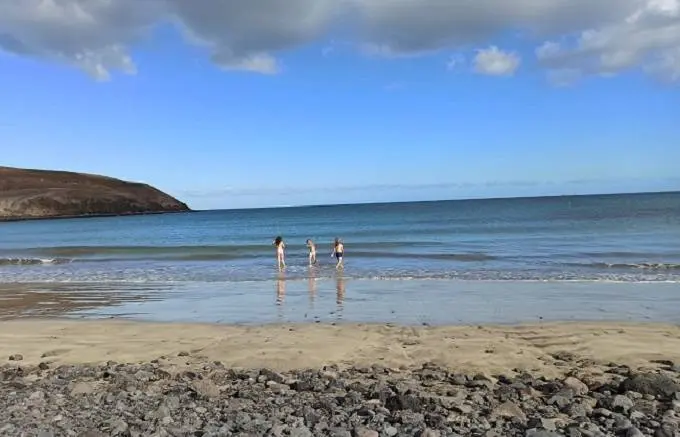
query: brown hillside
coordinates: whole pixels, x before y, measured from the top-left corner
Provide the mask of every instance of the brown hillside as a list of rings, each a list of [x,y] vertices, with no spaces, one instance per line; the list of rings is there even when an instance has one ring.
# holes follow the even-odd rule
[[[189,211],[187,205],[147,184],[135,183],[102,176],[62,171],[34,170],[5,167],[0,167],[0,220],[108,215],[121,215]]]

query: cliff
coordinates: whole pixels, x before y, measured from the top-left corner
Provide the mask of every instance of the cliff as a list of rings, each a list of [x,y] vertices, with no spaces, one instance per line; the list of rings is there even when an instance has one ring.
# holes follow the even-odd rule
[[[96,175],[59,171],[20,169],[0,166],[0,220],[14,220],[48,218],[159,213],[189,211],[188,205],[146,184],[129,182],[113,178]]]

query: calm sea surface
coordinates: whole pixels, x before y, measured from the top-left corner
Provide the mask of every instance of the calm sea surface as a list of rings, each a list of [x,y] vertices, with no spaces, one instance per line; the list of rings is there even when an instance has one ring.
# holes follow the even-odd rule
[[[284,300],[307,299],[312,288],[329,289],[330,299],[324,315],[337,314],[337,299],[350,304],[361,295],[362,305],[355,301],[356,315],[381,302],[397,300],[412,308],[416,302],[431,302],[432,310],[423,309],[423,314],[439,314],[437,321],[447,321],[437,305],[457,287],[475,291],[476,299],[492,300],[487,290],[514,288],[526,305],[528,288],[543,299],[551,292],[561,296],[577,289],[568,284],[595,286],[605,301],[620,291],[642,286],[646,294],[674,300],[680,287],[680,193],[655,194],[427,202],[197,212],[181,214],[0,223],[0,284],[4,287],[32,284],[34,293],[98,292],[96,296],[144,291],[146,308],[139,313],[170,319],[199,319],[221,305],[213,299],[220,298],[226,312],[206,318],[210,320],[272,319],[283,315],[285,319],[302,319],[302,312],[293,316],[280,309]],[[332,241],[337,236],[345,242],[346,268],[337,274],[330,254]],[[282,273],[277,272],[272,239],[281,234],[287,245],[287,269]],[[252,299],[260,293],[273,304],[265,315],[247,314]],[[304,243],[308,237],[317,242],[319,265],[309,268]],[[119,301],[108,310],[112,315],[136,312]],[[385,319],[399,310],[382,308],[387,314],[356,316],[360,320]],[[587,303],[589,294],[578,287],[579,299]],[[516,320],[496,314],[491,321]],[[664,318],[655,313],[640,317]],[[611,283],[622,284],[626,287],[610,288]],[[467,319],[451,315],[450,321]]]

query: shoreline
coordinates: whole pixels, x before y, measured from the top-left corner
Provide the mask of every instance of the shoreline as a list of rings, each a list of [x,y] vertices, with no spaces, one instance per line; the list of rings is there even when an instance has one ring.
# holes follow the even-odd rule
[[[111,361],[126,363],[148,362],[163,357],[168,365],[192,366],[218,360],[228,367],[247,368],[270,368],[283,371],[336,365],[341,367],[378,365],[395,368],[413,368],[429,363],[470,373],[499,374],[522,370],[550,377],[564,375],[567,369],[560,365],[560,356],[565,354],[597,365],[614,362],[636,369],[659,367],[659,362],[680,362],[680,326],[670,324],[627,322],[559,322],[513,325],[487,325],[413,326],[388,323],[277,323],[244,326],[207,323],[182,323],[118,320],[68,320],[56,318],[25,318],[0,322],[0,363],[8,363],[9,355],[20,355],[22,365],[53,364],[96,364]]]

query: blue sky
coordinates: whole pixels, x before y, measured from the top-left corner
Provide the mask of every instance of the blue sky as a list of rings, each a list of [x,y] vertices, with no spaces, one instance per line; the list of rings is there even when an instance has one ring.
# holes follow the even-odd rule
[[[194,208],[228,208],[306,204],[680,189],[680,53],[675,64],[675,50],[680,42],[680,15],[676,9],[666,14],[671,23],[658,32],[678,31],[674,47],[643,41],[640,30],[655,31],[649,19],[633,30],[623,19],[639,12],[640,2],[621,1],[632,6],[627,17],[602,13],[598,21],[580,23],[576,13],[571,27],[528,37],[517,31],[517,23],[492,21],[487,17],[469,25],[472,36],[443,33],[458,17],[409,15],[392,23],[394,15],[366,0],[364,21],[339,20],[318,30],[310,11],[299,24],[289,18],[285,26],[274,21],[282,14],[240,11],[241,20],[251,19],[263,26],[257,35],[240,20],[219,35],[200,19],[215,16],[173,11],[193,33],[191,39],[159,18],[158,11],[135,11],[135,18],[148,12],[151,28],[139,33],[135,23],[105,21],[122,15],[96,9],[82,11],[99,24],[89,32],[75,33],[76,26],[53,26],[78,15],[42,11],[25,6],[0,5],[0,33],[11,37],[0,41],[0,123],[1,165],[82,171],[147,182],[185,200]],[[592,32],[615,36],[638,50],[633,60],[612,42],[597,44],[597,57],[593,59]],[[556,24],[548,10],[542,22],[523,24],[529,29]],[[642,13],[655,14],[654,3],[650,0]],[[137,4],[121,0],[119,7],[135,8]]]

